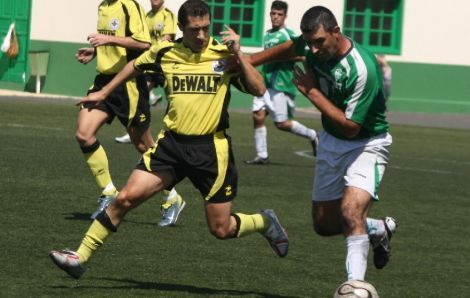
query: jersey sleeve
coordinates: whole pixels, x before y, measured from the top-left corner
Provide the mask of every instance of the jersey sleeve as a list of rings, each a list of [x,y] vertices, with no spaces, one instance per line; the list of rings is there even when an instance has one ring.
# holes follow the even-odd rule
[[[359,124],[363,125],[373,104],[377,97],[380,89],[380,84],[376,69],[374,68],[374,64],[370,63],[358,63],[357,67],[350,75],[350,79],[346,86],[348,93],[350,94],[347,98],[347,105],[345,111],[345,117]]]
[[[127,12],[129,16],[129,24],[127,24],[132,38],[138,41],[149,43],[151,42],[149,30],[147,24],[145,17],[145,14],[141,6],[135,1],[128,1],[130,2],[124,5]]]
[[[162,72],[162,69],[160,63],[161,58],[166,51],[171,45],[167,40],[162,42],[158,42],[150,47],[150,49],[146,51],[137,58],[134,63],[134,68],[142,72],[146,71],[150,71],[160,73]]]
[[[165,8],[166,9],[165,13],[164,25],[163,30],[161,34],[164,35],[176,35],[176,28],[177,24],[176,23],[176,19],[173,13],[169,10]]]

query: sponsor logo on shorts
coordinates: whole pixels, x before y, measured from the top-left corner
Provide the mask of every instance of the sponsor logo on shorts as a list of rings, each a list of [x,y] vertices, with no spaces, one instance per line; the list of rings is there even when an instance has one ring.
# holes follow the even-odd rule
[[[145,114],[142,113],[142,115],[141,113],[139,117],[140,121],[141,122],[145,122],[146,121],[146,117]]]
[[[225,187],[225,194],[226,196],[230,196],[232,193],[232,189],[231,185],[229,185]]]

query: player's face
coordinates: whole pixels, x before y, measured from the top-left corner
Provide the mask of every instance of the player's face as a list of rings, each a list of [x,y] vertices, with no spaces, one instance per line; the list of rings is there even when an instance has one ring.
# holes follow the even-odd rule
[[[339,50],[339,41],[341,36],[339,27],[337,27],[331,32],[326,32],[322,26],[315,32],[303,33],[303,37],[307,44],[310,50],[317,59],[324,62],[328,61],[338,56]]]
[[[188,47],[194,52],[199,52],[207,47],[209,41],[210,15],[206,14],[208,15],[192,17],[194,16],[188,16],[188,22],[184,27],[179,23],[179,27],[183,34],[183,43]]]
[[[272,24],[272,28],[277,29],[283,27],[285,23],[285,20],[287,16],[285,11],[284,10],[280,10],[272,9],[270,13],[271,22]]]

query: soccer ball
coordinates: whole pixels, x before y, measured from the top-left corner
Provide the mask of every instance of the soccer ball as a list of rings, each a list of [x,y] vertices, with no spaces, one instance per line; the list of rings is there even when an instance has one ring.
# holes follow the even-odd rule
[[[336,290],[334,294],[334,298],[380,298],[374,286],[366,281],[356,280],[350,280],[341,284]]]

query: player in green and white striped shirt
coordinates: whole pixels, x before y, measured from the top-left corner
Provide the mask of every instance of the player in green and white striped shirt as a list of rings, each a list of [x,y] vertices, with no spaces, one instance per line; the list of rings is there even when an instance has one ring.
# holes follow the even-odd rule
[[[266,164],[269,162],[267,144],[267,130],[265,124],[265,118],[269,113],[277,128],[308,139],[311,142],[314,149],[314,155],[316,154],[317,136],[316,132],[297,121],[292,119],[295,109],[295,99],[296,87],[292,84],[293,75],[292,68],[295,63],[295,59],[289,61],[275,62],[263,65],[262,71],[267,90],[263,96],[253,98],[253,105],[254,137],[255,141],[256,155],[254,159],[245,161],[248,164]],[[264,38],[264,48],[267,49],[297,37],[293,30],[285,26],[285,21],[287,17],[288,4],[283,1],[273,1],[270,13],[272,28],[266,31]]]
[[[332,12],[324,7],[316,6],[309,9],[304,15],[301,22],[302,37],[256,54],[249,57],[254,65],[303,54],[305,45],[310,48],[306,56],[305,71],[296,66],[294,70],[294,84],[317,108],[322,114],[322,122],[324,130],[320,133],[312,201],[312,214],[315,232],[322,236],[344,235],[347,249],[346,266],[348,279],[364,280],[367,266],[367,258],[370,241],[374,251],[374,265],[379,269],[383,268],[389,260],[390,252],[389,240],[396,228],[396,221],[390,217],[379,219],[366,218],[373,200],[378,200],[377,191],[389,159],[389,148],[392,143],[392,137],[388,132],[389,126],[385,116],[385,100],[383,92],[382,76],[374,55],[349,38],[343,35]]]

